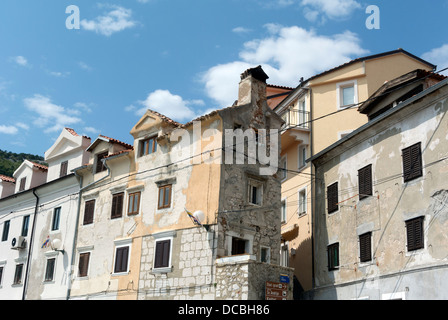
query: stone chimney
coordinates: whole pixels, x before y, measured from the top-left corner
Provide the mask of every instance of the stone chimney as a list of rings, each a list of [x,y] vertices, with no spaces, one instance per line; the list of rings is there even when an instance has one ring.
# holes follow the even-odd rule
[[[267,75],[263,70],[261,66],[256,66],[258,67],[248,69],[241,74],[241,80],[239,84],[238,101],[238,105],[243,105],[251,103],[257,103],[261,100],[266,100],[266,81],[269,77]]]

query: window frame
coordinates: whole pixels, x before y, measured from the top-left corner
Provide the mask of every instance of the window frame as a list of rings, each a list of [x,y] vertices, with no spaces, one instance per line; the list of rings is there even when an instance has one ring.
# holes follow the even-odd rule
[[[60,173],[59,177],[63,177],[67,175],[68,171],[68,160],[61,162],[60,165]]]
[[[423,176],[423,160],[421,148],[421,142],[412,145],[406,148],[402,149],[402,158],[403,178],[405,183],[413,180]],[[418,157],[415,160],[414,157]],[[414,165],[417,164],[417,167]],[[413,161],[417,161],[416,163]]]
[[[4,221],[3,225],[2,238],[2,242],[7,241],[9,236],[10,222],[10,220],[5,220],[7,221]]]
[[[85,201],[84,208],[84,214],[83,221],[83,225],[86,225],[93,224],[94,220],[94,216],[96,201],[95,199],[90,199],[92,200]],[[92,206],[91,213],[86,211],[88,207],[90,210],[90,206]],[[86,214],[89,213],[89,217],[88,215],[89,220],[86,219]],[[89,208],[88,206],[89,203]]]
[[[131,246],[130,242],[125,244],[116,244],[115,249],[114,259],[113,270],[113,274],[115,275],[124,274],[128,274],[129,272],[130,263],[131,251]],[[123,270],[123,261],[124,255],[121,250],[125,250],[126,254],[126,259],[125,264],[126,262],[126,266]],[[120,258],[122,260],[117,260]],[[122,263],[117,263],[120,262]]]
[[[298,192],[298,213],[299,217],[307,214],[307,191],[306,187],[301,189]],[[304,201],[302,204],[301,194],[304,194]],[[303,208],[303,212],[302,210]]]
[[[281,182],[286,181],[288,177],[288,172],[287,168],[288,164],[287,159],[287,155],[283,155],[280,160],[279,167],[281,172],[280,173],[280,178]]]
[[[163,184],[165,185],[160,185],[158,188],[157,208],[158,209],[166,209],[171,207],[172,200],[173,186],[172,184]],[[166,194],[167,196],[166,190],[169,189],[168,197],[169,199],[167,204],[166,202]],[[161,194],[162,196],[162,206],[160,201],[161,199]]]
[[[24,191],[26,188],[26,177],[24,177],[20,179],[19,192]]]
[[[358,188],[359,200],[362,200],[369,197],[373,195],[373,187],[372,168],[372,164],[370,164],[358,170]]]
[[[337,242],[327,246],[327,251],[328,267],[328,271],[332,271],[339,270],[340,264],[340,257],[339,242]]]
[[[24,264],[22,263],[18,263],[17,265],[16,263],[15,273],[14,271],[13,285],[22,285],[23,272]]]
[[[153,272],[160,272],[171,271],[172,255],[173,237],[163,237],[155,239],[154,246],[153,268]],[[167,256],[166,257],[165,252],[163,252],[165,249],[163,246],[162,248],[158,247],[158,243],[167,243],[169,240]],[[159,253],[160,248],[162,251],[161,257],[158,253]]]
[[[26,237],[28,234],[30,218],[30,215],[27,215],[23,216],[23,217],[21,233],[21,237],[22,236]]]
[[[298,169],[300,170],[304,169],[307,166],[306,161],[307,147],[306,145],[302,145],[298,147]]]
[[[335,213],[339,211],[339,207],[338,186],[338,182],[336,182],[329,185],[327,187],[327,210],[328,214],[332,214]],[[335,188],[335,190],[332,189]]]
[[[56,264],[56,257],[46,258],[46,264],[44,278],[44,282],[54,282],[55,278]],[[52,261],[52,267],[48,262]],[[49,270],[49,267],[51,266],[51,270]],[[48,276],[51,275],[51,278]]]
[[[425,247],[424,234],[424,226],[425,216],[420,216],[405,221],[406,229],[406,242],[407,252],[411,252],[426,248]]]
[[[103,159],[108,156],[108,151],[103,151],[105,152],[101,152],[95,155],[96,162],[95,169],[95,173],[99,173],[104,171],[108,169],[106,167],[102,160]]]
[[[357,80],[355,79],[356,80],[351,80],[338,83],[337,82],[336,88],[337,86],[336,94],[337,92],[337,105],[338,109],[344,109],[352,105],[354,105],[358,104],[358,89]],[[353,87],[354,93],[353,100],[353,104],[344,104],[344,100],[343,102],[344,97],[343,90],[350,87]]]
[[[263,182],[256,180],[252,179],[248,179],[248,203],[251,205],[262,206],[263,204],[263,195],[264,193]],[[254,199],[254,188],[256,188],[255,193],[255,202],[253,201]]]
[[[128,216],[133,215],[138,215],[140,211],[141,193],[141,191],[134,191],[136,192],[128,193],[128,199],[127,214]],[[135,196],[138,195],[138,200],[136,205],[135,201]],[[131,210],[132,208],[132,212]]]
[[[51,231],[59,231],[60,226],[61,208],[62,207],[56,207],[55,209],[54,207],[53,213],[51,227]],[[57,224],[56,226],[54,225]]]
[[[287,198],[283,198],[281,201],[281,223],[286,223],[287,219]]]
[[[359,254],[360,262],[362,263],[366,263],[372,261],[372,232],[366,232],[366,233],[359,235]]]
[[[157,152],[158,147],[157,146],[157,136],[153,136],[140,140],[139,143],[139,157],[142,157]],[[152,149],[150,152],[149,148],[150,144],[151,146],[150,141],[152,141]]]
[[[124,192],[120,192],[112,194],[111,211],[110,218],[111,220],[120,218],[123,216],[124,198]]]
[[[86,251],[82,252],[79,252],[78,259],[78,268],[77,277],[80,278],[84,278],[88,277],[90,265],[91,251]],[[85,258],[83,257],[87,257],[87,261],[86,262],[81,260],[82,256],[84,260]],[[81,275],[81,271],[85,271],[85,274],[83,272]],[[81,266],[81,262],[83,263]]]

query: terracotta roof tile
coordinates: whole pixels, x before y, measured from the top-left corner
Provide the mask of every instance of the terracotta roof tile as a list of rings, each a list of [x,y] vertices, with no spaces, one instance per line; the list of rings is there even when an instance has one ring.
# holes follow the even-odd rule
[[[162,121],[172,124],[176,126],[182,126],[182,124],[176,121],[175,121],[168,117],[158,112],[151,109],[147,109],[147,110],[161,118]]]
[[[40,170],[43,171],[48,171],[48,167],[44,165],[30,161],[30,163],[31,163]]]
[[[11,177],[4,175],[0,174],[0,180],[2,180],[8,182],[15,183],[15,179]]]
[[[102,135],[100,134],[99,136],[109,140],[110,142],[114,143],[127,147],[127,148],[132,150],[135,148],[131,145],[116,139],[108,137],[109,136]]]

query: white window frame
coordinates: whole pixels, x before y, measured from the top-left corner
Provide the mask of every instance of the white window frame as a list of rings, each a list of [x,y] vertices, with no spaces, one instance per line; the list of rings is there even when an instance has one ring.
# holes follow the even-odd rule
[[[307,145],[300,145],[298,148],[298,169],[300,170],[306,167]]]
[[[263,183],[264,182],[248,178],[248,203],[251,205],[258,206],[262,206],[263,204]],[[253,203],[252,200],[253,190],[252,186],[257,188],[257,203]]]
[[[266,263],[270,263],[271,253],[271,248],[267,246],[260,246],[260,256],[259,261],[262,262]],[[263,249],[266,249],[267,251],[267,256],[266,261],[261,261],[261,254]]]
[[[131,243],[132,245],[132,239],[122,239],[120,240],[115,240],[114,243],[114,247],[115,245],[113,260],[112,271],[112,275],[124,275],[129,273],[130,264],[131,258],[131,252],[132,248]],[[128,251],[127,270],[122,272],[115,272],[115,268],[117,249],[124,247],[129,247]],[[90,266],[90,260],[89,262],[89,268]]]
[[[76,278],[78,280],[83,279],[87,279],[89,278],[90,270],[92,259],[94,246],[85,246],[87,247],[83,247],[77,248],[78,253],[77,258]],[[79,276],[79,265],[80,255],[85,253],[89,253],[89,262],[87,270],[87,276]]]
[[[358,91],[357,80],[351,80],[349,81],[341,82],[336,84],[337,90],[336,89],[337,97],[337,105],[338,109],[343,109],[348,108],[346,107],[350,105],[343,105],[343,100],[342,102],[343,96],[343,89],[346,88],[353,86],[354,90],[354,104],[358,104]]]
[[[287,241],[281,244],[280,253],[280,266],[287,267],[289,267],[289,242]]]
[[[285,181],[287,179],[288,175],[287,167],[288,167],[287,155],[285,155],[281,157],[280,162],[279,168],[281,168],[280,172],[281,182]],[[283,162],[284,160],[284,164]]]
[[[287,219],[287,198],[283,198],[281,201],[281,223],[286,223]]]
[[[153,259],[152,266],[152,272],[155,273],[165,273],[172,272],[172,255],[173,243],[176,232],[174,231],[169,231],[167,232],[163,232],[156,234],[153,235],[154,239]],[[170,240],[170,247],[168,263],[168,267],[161,267],[157,268],[155,267],[156,255],[156,243],[160,241],[164,241],[166,240]]]
[[[298,213],[299,217],[307,214],[307,196],[308,196],[306,187],[299,190],[297,196],[298,194]],[[301,208],[301,204],[302,206],[301,199],[301,193],[304,193],[305,197],[304,201],[304,209],[305,209],[302,213]]]
[[[235,238],[246,240],[247,242],[245,245],[246,250],[248,255],[252,255],[253,253],[253,247],[254,235],[246,233],[242,236],[238,233],[237,232],[229,231],[230,232],[226,232],[227,251],[229,256],[231,256],[232,250],[232,239]]]
[[[57,262],[58,252],[54,251],[50,251],[45,253],[46,259],[45,267],[44,270],[43,281],[41,281],[45,284],[48,284],[55,283],[56,274],[57,266]],[[47,268],[49,259],[53,259],[55,260],[53,268],[53,279],[51,280],[45,280]]]

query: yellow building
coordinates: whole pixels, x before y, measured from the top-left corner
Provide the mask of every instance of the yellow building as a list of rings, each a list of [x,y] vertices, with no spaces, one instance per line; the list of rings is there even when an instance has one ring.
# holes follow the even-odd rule
[[[307,291],[313,288],[313,265],[312,258],[314,193],[314,170],[306,160],[367,122],[367,116],[358,112],[359,105],[369,97],[387,81],[416,69],[434,70],[435,66],[401,49],[374,55],[358,58],[312,77],[302,82],[274,109],[285,121],[281,136],[281,159],[279,167],[283,168],[282,185],[282,265],[294,268],[296,277],[303,290]]]

